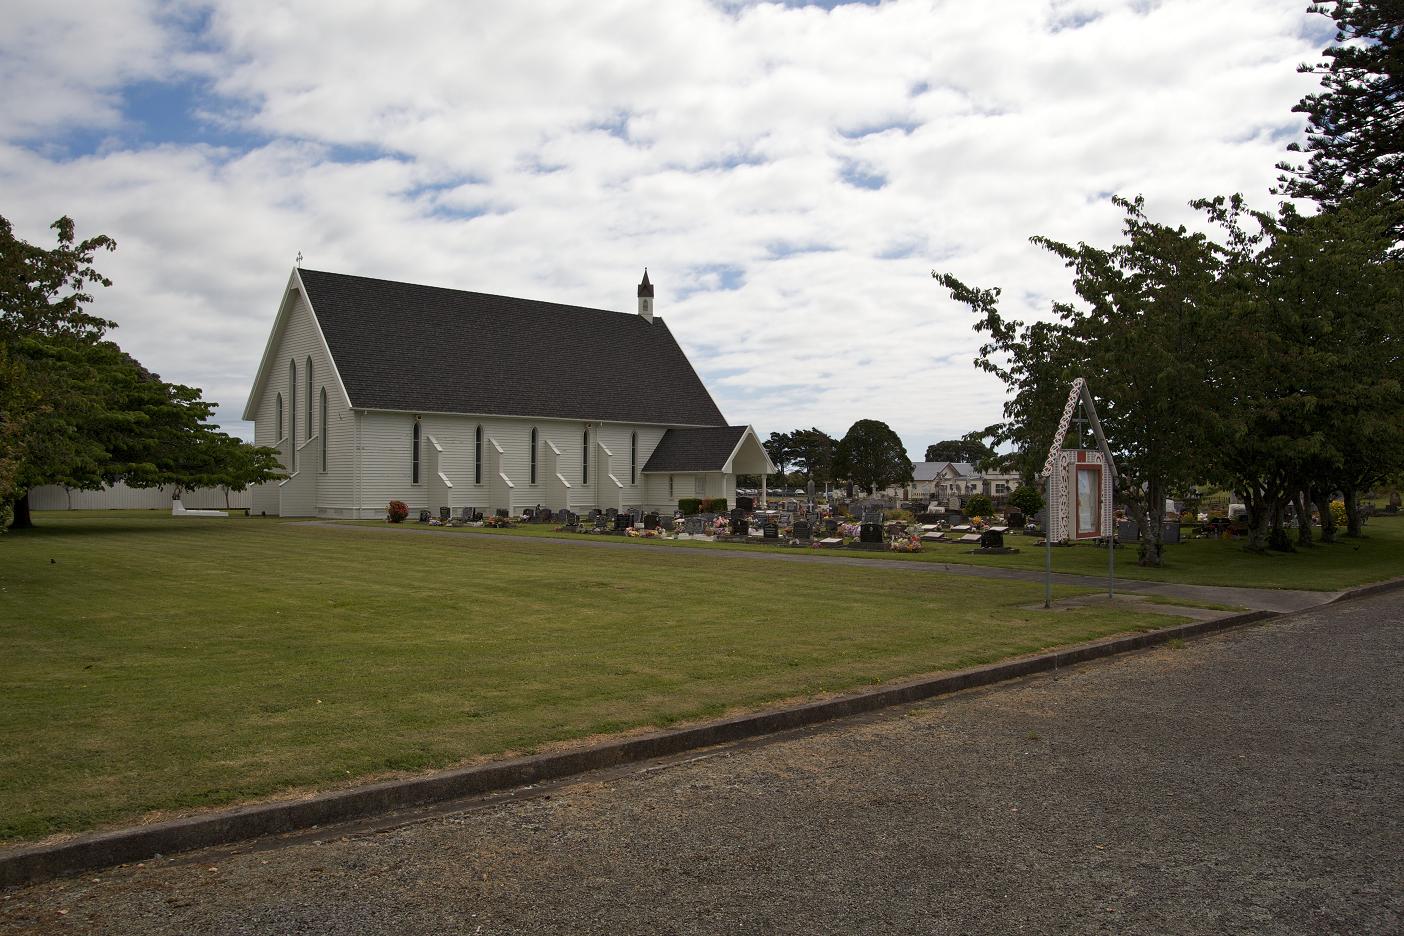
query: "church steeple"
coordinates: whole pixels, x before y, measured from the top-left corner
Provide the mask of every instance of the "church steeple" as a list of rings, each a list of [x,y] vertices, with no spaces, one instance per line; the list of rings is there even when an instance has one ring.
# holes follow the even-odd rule
[[[649,279],[647,268],[645,268],[643,278],[637,288],[638,304],[638,312],[645,320],[651,324],[653,320],[653,310],[654,288]]]

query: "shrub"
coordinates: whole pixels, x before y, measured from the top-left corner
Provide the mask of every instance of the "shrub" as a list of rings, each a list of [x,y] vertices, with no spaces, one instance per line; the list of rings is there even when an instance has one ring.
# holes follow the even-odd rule
[[[990,517],[994,511],[992,502],[988,496],[981,494],[970,495],[965,504],[965,513],[970,516]]]
[[[1043,493],[1037,487],[1030,485],[1020,485],[1008,498],[1009,506],[1017,509],[1028,517],[1035,516],[1044,505]]]
[[[404,502],[397,500],[391,500],[388,505],[387,512],[387,522],[398,523],[403,522],[407,517],[409,513],[409,508]]]
[[[1336,527],[1343,527],[1347,526],[1347,518],[1345,506],[1343,500],[1333,500],[1330,504],[1330,510],[1332,519]]]
[[[702,500],[698,498],[683,498],[678,501],[678,507],[685,516],[692,516],[698,514],[701,510]]]
[[[890,522],[897,522],[910,523],[913,519],[913,515],[912,511],[901,509],[886,510],[884,514],[886,520]]]
[[[728,500],[724,497],[719,498],[703,498],[700,503],[700,508],[702,512],[713,513],[725,513],[728,509]]]

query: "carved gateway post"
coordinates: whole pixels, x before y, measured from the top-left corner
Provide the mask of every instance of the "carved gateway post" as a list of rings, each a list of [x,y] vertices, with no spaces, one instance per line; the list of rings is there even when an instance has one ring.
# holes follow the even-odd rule
[[[1103,538],[1108,542],[1108,597],[1114,596],[1115,527],[1112,496],[1117,475],[1109,447],[1097,416],[1094,402],[1085,380],[1079,376],[1073,383],[1041,474],[1047,481],[1045,534],[1046,562],[1045,608],[1051,607],[1052,543]],[[1083,409],[1097,444],[1097,449],[1084,448],[1080,437],[1078,449],[1064,449],[1063,444],[1079,403]]]

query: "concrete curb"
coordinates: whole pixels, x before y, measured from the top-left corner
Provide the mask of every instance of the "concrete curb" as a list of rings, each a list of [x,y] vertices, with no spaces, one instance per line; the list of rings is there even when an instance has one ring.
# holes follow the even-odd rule
[[[650,733],[568,752],[530,756],[310,796],[304,799],[253,805],[115,831],[82,835],[54,844],[0,850],[0,886],[34,883],[60,876],[212,846],[222,845],[489,793],[793,729],[1000,682],[1282,616],[1272,611],[1256,611],[1208,621],[1194,621],[1150,632],[1113,637],[1032,656],[888,685],[879,688],[788,708],[763,711],[686,728]],[[1335,601],[1352,600],[1404,588],[1404,578],[1343,592]]]

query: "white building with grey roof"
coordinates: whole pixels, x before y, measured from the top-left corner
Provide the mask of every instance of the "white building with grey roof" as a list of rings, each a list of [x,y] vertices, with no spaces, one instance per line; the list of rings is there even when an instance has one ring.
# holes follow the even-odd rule
[[[378,519],[394,499],[412,508],[519,512],[525,508],[672,510],[683,497],[735,498],[735,476],[776,471],[752,426],[729,426],[654,305],[654,289],[646,273],[637,290],[637,315],[298,268],[289,277],[243,416],[255,425],[255,443],[279,449],[288,478],[253,489],[253,514]]]

